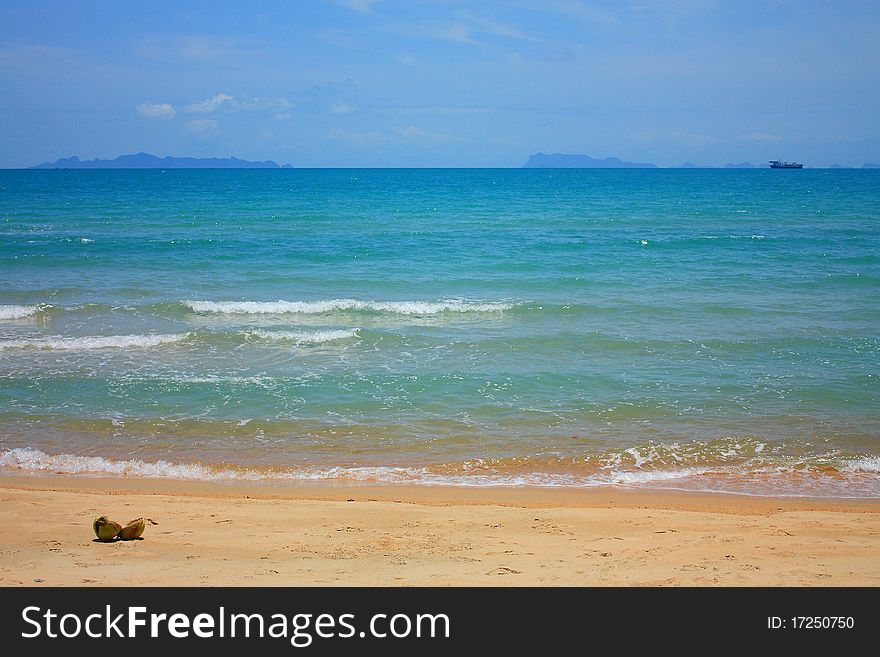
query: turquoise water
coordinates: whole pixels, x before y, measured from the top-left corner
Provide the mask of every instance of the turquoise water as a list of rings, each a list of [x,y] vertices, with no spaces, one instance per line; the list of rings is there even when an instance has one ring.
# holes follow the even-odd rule
[[[5,472],[40,471],[231,479],[381,481],[468,485],[596,486],[609,484],[787,495],[880,497],[880,171],[763,170],[366,170],[0,171],[0,466]]]

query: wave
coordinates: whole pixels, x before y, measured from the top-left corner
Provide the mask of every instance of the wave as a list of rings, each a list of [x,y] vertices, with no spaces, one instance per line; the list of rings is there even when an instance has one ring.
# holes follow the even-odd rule
[[[330,330],[306,331],[280,331],[258,330],[250,331],[247,335],[260,339],[270,341],[278,341],[293,342],[299,344],[319,344],[349,339],[359,337],[358,331],[361,329],[334,329]]]
[[[28,350],[79,351],[104,349],[148,348],[170,343],[180,342],[187,339],[192,334],[184,333],[182,334],[135,335],[98,336],[70,337],[54,336],[43,338],[0,341],[0,351],[17,349]]]
[[[229,466],[198,463],[176,463],[165,460],[119,459],[71,454],[51,455],[37,448],[11,448],[0,454],[0,468],[33,473],[46,472],[63,475],[117,476],[208,481],[285,482],[342,482],[368,484],[399,484],[462,487],[517,487],[562,488],[629,487],[783,497],[880,498],[880,484],[876,477],[880,460],[874,456],[840,462],[834,467],[798,467],[789,463],[755,467],[733,468],[716,465],[683,464],[667,468],[633,467],[591,469],[587,471],[544,471],[536,469],[511,470],[495,467],[501,459],[479,459],[462,463],[421,466],[312,466],[296,468]]]
[[[49,306],[42,304],[34,305],[0,305],[0,320],[7,320],[31,317],[39,313]]]
[[[200,464],[176,464],[162,460],[151,462],[138,459],[126,460],[113,460],[97,456],[85,456],[69,454],[50,455],[40,450],[29,448],[14,448],[0,454],[0,467],[4,467],[34,472],[49,471],[60,474],[82,474],[133,476],[152,478],[166,478],[190,480],[240,480],[247,479],[246,473],[229,470],[211,468]]]
[[[57,474],[100,475],[114,475],[195,480],[237,480],[246,481],[269,480],[344,480],[368,483],[399,483],[453,486],[502,486],[577,487],[644,482],[682,478],[703,471],[694,467],[673,471],[618,473],[589,477],[567,473],[525,472],[521,473],[475,472],[474,461],[461,464],[464,472],[460,474],[439,471],[431,467],[375,466],[354,466],[310,467],[281,470],[215,467],[202,464],[174,463],[165,460],[145,461],[140,459],[114,460],[99,456],[64,454],[51,455],[35,448],[12,448],[0,454],[0,467],[36,472],[47,471]]]
[[[666,471],[641,471],[582,474],[537,471],[516,473],[490,472],[483,474],[475,472],[458,474],[438,471],[431,467],[358,466],[326,468],[307,468],[285,474],[282,478],[310,481],[353,481],[365,483],[400,484],[458,487],[506,487],[569,488],[589,488],[607,486],[636,486],[689,478],[709,472],[707,468],[684,468]]]
[[[457,300],[429,301],[367,301],[342,298],[338,299],[311,301],[287,301],[281,300],[268,302],[252,301],[183,301],[182,303],[196,313],[219,314],[321,314],[336,312],[383,312],[406,315],[429,315],[445,313],[480,313],[501,312],[512,308],[517,304],[501,301],[479,301]]]
[[[841,467],[842,470],[855,473],[867,473],[880,474],[880,457],[863,457],[848,462]]]
[[[315,345],[336,342],[359,337],[359,329],[329,329],[309,331],[261,330],[222,332],[193,332],[174,334],[159,334],[69,337],[65,336],[52,336],[41,338],[9,340],[0,341],[0,351],[15,350],[85,351],[103,349],[125,349],[148,348],[183,342],[211,344],[233,344],[238,345],[256,341],[279,342],[287,342],[304,345]]]

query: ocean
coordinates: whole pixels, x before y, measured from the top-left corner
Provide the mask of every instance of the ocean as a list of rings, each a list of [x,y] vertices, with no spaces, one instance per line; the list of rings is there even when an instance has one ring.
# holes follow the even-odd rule
[[[880,170],[834,170],[295,169],[291,170],[0,170],[0,473],[76,474],[261,482],[360,484],[381,482],[455,486],[621,487],[727,492],[751,495],[880,498]]]

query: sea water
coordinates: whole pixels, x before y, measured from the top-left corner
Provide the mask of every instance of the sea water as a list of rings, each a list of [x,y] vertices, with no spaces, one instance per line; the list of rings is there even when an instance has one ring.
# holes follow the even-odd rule
[[[94,474],[257,481],[395,482],[466,486],[624,486],[829,497],[879,497],[880,484],[880,170],[297,170],[230,170],[0,171],[0,471]]]

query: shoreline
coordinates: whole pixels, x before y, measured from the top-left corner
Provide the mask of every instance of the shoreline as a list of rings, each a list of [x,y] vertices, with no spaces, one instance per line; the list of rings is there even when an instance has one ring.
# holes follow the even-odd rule
[[[47,475],[0,477],[0,520],[5,528],[0,539],[0,586],[145,586],[226,585],[287,586],[326,585],[389,586],[573,586],[592,585],[793,586],[880,586],[880,500],[843,500],[760,497],[667,491],[452,488],[385,484],[378,486],[256,486],[248,484]],[[102,513],[122,522],[139,515],[157,520],[139,541],[104,543],[95,542],[90,521]]]
[[[860,511],[880,513],[880,498],[842,498],[751,494],[747,493],[613,485],[589,487],[488,486],[464,486],[335,480],[297,481],[269,480],[253,482],[237,480],[227,481],[190,480],[152,477],[96,476],[42,473],[21,475],[1,473],[0,489],[102,493],[110,495],[135,494],[210,498],[331,501],[363,501],[405,503],[443,506],[455,504],[472,505],[516,506],[524,508],[554,507],[595,508],[617,507],[630,508],[649,507],[688,510],[735,510],[754,509],[758,511],[795,510]]]
[[[217,482],[234,486],[240,484],[282,489],[321,487],[394,486],[398,487],[578,490],[640,490],[778,498],[847,500],[880,499],[877,457],[866,454],[842,456],[836,461],[811,462],[807,456],[795,462],[785,457],[751,463],[702,462],[676,443],[659,446],[649,442],[643,446],[587,456],[577,463],[560,458],[531,462],[529,458],[470,459],[427,463],[313,463],[307,466],[284,463],[274,465],[227,461],[222,455],[211,461],[198,460],[193,453],[179,461],[128,449],[126,454],[97,455],[91,450],[56,453],[32,447],[10,447],[0,453],[0,476],[111,478]],[[722,449],[735,454],[747,444],[756,454],[763,451],[764,441],[727,438],[694,442],[712,453]]]

